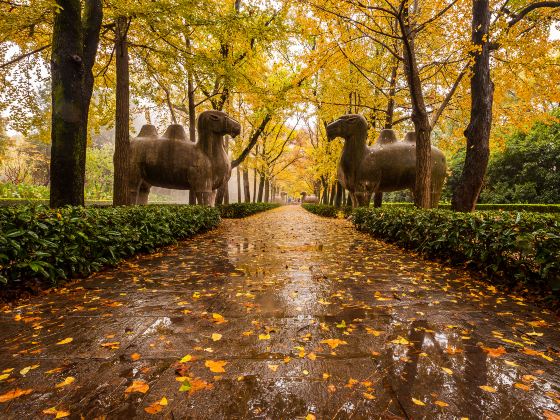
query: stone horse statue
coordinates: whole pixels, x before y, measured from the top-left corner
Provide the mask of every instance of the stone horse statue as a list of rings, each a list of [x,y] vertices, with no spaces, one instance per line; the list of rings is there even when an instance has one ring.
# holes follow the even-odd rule
[[[416,165],[416,146],[414,133],[408,133],[404,141],[398,141],[393,130],[383,130],[372,148],[366,145],[368,126],[364,117],[354,114],[343,116],[327,126],[327,136],[330,141],[341,136],[345,141],[338,169],[338,178],[341,183],[350,193],[353,207],[369,205],[372,194],[408,189],[414,192]],[[431,197],[433,205],[437,207],[446,174],[446,160],[443,152],[432,146],[431,152],[432,162],[432,182]],[[381,206],[381,200],[376,199],[376,205]]]
[[[188,140],[184,128],[179,125],[170,125],[162,137],[158,137],[155,127],[151,125],[143,126],[137,138],[131,141],[131,163],[129,180],[130,204],[147,204],[151,186],[155,186],[174,189],[190,189],[195,194],[199,204],[214,206],[216,191],[219,187],[228,182],[231,175],[231,165],[224,147],[224,135],[228,134],[234,137],[240,134],[240,124],[221,111],[205,111],[199,115],[197,123],[198,133],[198,143],[193,143]]]

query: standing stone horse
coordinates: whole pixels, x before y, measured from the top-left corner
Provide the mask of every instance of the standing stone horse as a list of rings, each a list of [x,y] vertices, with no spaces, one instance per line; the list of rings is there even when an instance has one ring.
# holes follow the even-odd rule
[[[221,111],[205,111],[198,117],[198,143],[191,143],[181,125],[170,125],[164,135],[159,139],[155,126],[145,124],[137,138],[131,141],[131,163],[129,180],[130,204],[147,204],[151,186],[183,190],[190,189],[196,196],[198,203],[211,206],[215,204],[216,189],[228,182],[231,175],[231,165],[224,147],[224,135],[228,134],[234,137],[240,134],[240,124]]]
[[[338,169],[339,182],[350,192],[353,207],[369,205],[372,194],[409,189],[413,194],[416,174],[416,146],[414,133],[408,133],[404,141],[398,141],[393,130],[383,130],[373,147],[368,147],[366,142],[367,138],[368,125],[364,117],[354,114],[343,116],[327,126],[327,136],[330,141],[341,136],[345,141]],[[432,166],[432,177],[431,200],[435,207],[439,201],[446,173],[446,160],[443,152],[432,146],[431,150]],[[376,205],[381,205],[380,200],[376,200]]]

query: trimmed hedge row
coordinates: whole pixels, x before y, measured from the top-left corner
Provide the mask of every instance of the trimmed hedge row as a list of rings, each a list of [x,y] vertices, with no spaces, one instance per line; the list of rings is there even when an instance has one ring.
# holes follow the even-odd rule
[[[379,209],[367,208],[355,209],[352,216],[353,222],[357,229],[369,233],[378,238],[427,255],[457,262],[466,262],[494,277],[513,283],[519,282],[549,287],[556,291],[560,291],[560,215],[552,215],[523,212],[490,212],[461,213],[444,210],[419,210],[406,207],[388,207]]]
[[[259,202],[255,203],[234,203],[226,205],[222,205],[218,206],[222,218],[242,218],[250,216],[257,213],[269,210],[276,208],[281,205],[277,203],[268,203]]]
[[[560,213],[560,204],[477,204],[476,209],[478,211],[498,210],[509,211],[519,211],[545,213]],[[384,202],[382,207],[413,207],[413,203],[401,202]],[[444,203],[439,205],[439,209],[451,209],[451,204]]]
[[[220,218],[218,209],[196,206],[149,205],[149,206],[114,207],[67,207],[56,210],[51,210],[45,206],[12,206],[0,208],[0,282],[6,284],[20,281],[27,278],[41,277],[50,280],[55,284],[58,279],[79,275],[85,275],[100,269],[106,265],[112,265],[138,252],[150,252],[161,246],[175,243],[177,239],[187,238],[199,232],[214,228],[219,224]]]
[[[337,218],[341,215],[346,218],[353,212],[351,206],[337,207],[329,205],[319,204],[302,204],[302,207],[306,210],[312,213],[322,217]]]

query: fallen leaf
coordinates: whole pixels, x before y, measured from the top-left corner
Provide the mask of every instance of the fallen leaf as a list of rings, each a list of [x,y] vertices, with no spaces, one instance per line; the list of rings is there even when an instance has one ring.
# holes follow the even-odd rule
[[[420,406],[425,406],[426,404],[420,400],[413,398],[411,398],[413,403]]]
[[[496,391],[496,389],[492,387],[487,385],[479,386],[479,388],[483,390],[488,392],[495,393]]]
[[[326,340],[322,340],[321,343],[326,344],[332,349],[334,349],[338,347],[340,345],[346,345],[347,343],[348,342],[338,339],[324,339]]]
[[[162,398],[159,403],[159,404],[163,406],[167,406],[168,405],[168,401],[166,397],[162,397]]]
[[[189,354],[190,355],[185,355],[180,361],[180,363],[184,363],[188,362],[192,360],[192,356]]]
[[[159,401],[157,401],[143,409],[149,414],[156,414],[162,411],[163,407],[167,405],[168,403],[167,399],[164,397]]]
[[[486,347],[482,346],[482,349],[491,357],[496,358],[502,356],[502,355],[507,353],[504,347],[500,346],[501,347],[494,348]]]
[[[110,342],[106,343],[102,343],[100,347],[109,348],[113,350],[119,349],[120,345],[120,342]]]
[[[216,313],[213,313],[212,315],[214,323],[219,324],[226,322],[225,318],[220,314]]]
[[[270,334],[266,333],[268,334],[259,334],[258,339],[261,340],[269,340],[271,338]]]
[[[276,372],[279,366],[277,365],[268,365],[268,367],[271,371]]]
[[[22,396],[30,394],[32,391],[32,389],[21,389],[17,388],[15,389],[10,391],[4,394],[0,395],[0,403],[3,403],[19,397]]]
[[[141,355],[137,353],[134,353],[130,356],[133,361],[136,361],[140,359],[141,357]]]
[[[452,370],[448,368],[442,367],[442,371],[450,375],[454,374],[453,373],[453,371]]]
[[[125,393],[133,393],[137,392],[144,393],[148,392],[149,386],[145,381],[141,380],[133,380],[133,384],[126,388]]]
[[[217,341],[221,340],[222,336],[222,334],[217,333],[213,333],[211,337],[213,341]]]
[[[73,341],[73,338],[69,337],[70,338],[66,338],[56,343],[58,345],[62,345],[67,344]]]
[[[62,410],[58,410],[54,407],[51,407],[51,408],[43,410],[42,412],[45,414],[48,414],[55,415],[54,419],[64,418],[69,416],[70,414],[70,412]]]
[[[364,392],[363,395],[366,399],[371,400],[372,400],[376,398],[375,396],[369,393]]]
[[[525,384],[519,383],[515,383],[514,385],[515,387],[524,391],[529,391],[531,387]]]
[[[216,361],[208,360],[205,362],[205,366],[210,369],[211,372],[217,373],[221,373],[225,372],[224,366],[229,362],[223,361]]]
[[[71,377],[66,377],[64,381],[55,385],[56,388],[60,388],[71,384],[75,381],[75,378],[70,376]]]
[[[6,374],[1,374],[0,377],[0,381],[2,381],[8,378],[11,375],[8,373]]]
[[[51,374],[60,372],[64,370],[64,368],[60,367],[56,367],[58,368],[54,368],[45,372],[47,374]]]
[[[404,345],[409,345],[410,343],[408,340],[403,337],[399,336],[398,338],[391,341],[391,343],[395,344]]]
[[[447,407],[450,405],[445,402],[438,400],[437,400],[433,403],[436,404],[438,406],[443,407]]]
[[[551,411],[547,410],[544,410],[543,413],[545,419],[548,420],[560,420],[560,415]]]
[[[29,371],[37,368],[41,365],[38,364],[34,365],[25,367],[19,371],[21,375],[26,375]]]
[[[305,420],[316,420],[316,416],[313,414],[310,413],[306,415]]]

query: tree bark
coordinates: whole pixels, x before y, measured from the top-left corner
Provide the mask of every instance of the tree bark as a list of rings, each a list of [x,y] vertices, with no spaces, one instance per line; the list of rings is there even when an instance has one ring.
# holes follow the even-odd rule
[[[270,182],[268,178],[267,178],[265,182],[264,203],[265,202],[267,203],[270,202]]]
[[[329,200],[329,205],[334,205],[335,198],[336,192],[336,182],[332,184]]]
[[[243,169],[243,175],[244,195],[244,200],[247,204],[251,202],[250,191],[249,177],[249,173],[248,169]]]
[[[262,174],[261,176],[260,174],[259,179],[260,177],[259,182],[258,198],[257,200],[258,202],[262,202],[263,200],[263,194],[264,190],[265,178]]]
[[[129,204],[128,183],[130,152],[130,141],[129,136],[130,118],[129,95],[130,86],[129,81],[129,61],[127,37],[129,22],[126,16],[121,16],[116,19],[115,57],[116,59],[116,104],[115,127],[115,149],[113,158],[114,166],[113,201],[113,205],[125,205]]]
[[[99,0],[89,0],[85,2],[83,21],[81,14],[81,3],[77,0],[57,0],[58,12],[54,17],[53,33],[52,37],[51,74],[52,111],[51,124],[50,207],[60,207],[66,205],[84,205],[85,158],[87,143],[87,118],[93,83],[91,71],[96,55],[102,16],[101,4]]]
[[[379,192],[374,194],[374,208],[380,208],[382,205],[383,193],[381,192]]]
[[[237,202],[240,203],[242,202],[241,187],[241,172],[239,166],[236,168],[237,180]]]
[[[76,0],[58,0],[59,12],[55,14],[54,20],[51,65],[52,91],[51,173],[50,188],[50,207],[59,207],[67,204],[74,205],[84,205],[84,183],[82,157],[84,120],[83,115],[83,92],[82,88],[84,71],[82,58],[83,54],[80,1]]]
[[[472,35],[472,43],[482,49],[475,49],[473,53],[474,62],[472,70],[471,83],[471,112],[470,121],[464,133],[467,140],[467,145],[465,161],[461,177],[452,197],[452,208],[457,211],[469,212],[475,209],[483,183],[489,159],[489,142],[492,118],[493,92],[494,88],[490,72],[490,50],[488,40],[488,35],[491,17],[489,0],[473,0]]]
[[[394,65],[391,70],[390,84],[389,89],[389,97],[387,106],[385,124],[384,129],[392,129],[393,125],[394,113],[395,102],[394,98],[396,93],[396,86],[398,66],[398,60]]]
[[[414,197],[416,206],[420,208],[431,208],[431,143],[430,139],[431,133],[431,127],[423,96],[421,81],[416,56],[414,38],[414,33],[411,27],[407,6],[404,11],[399,20],[399,25],[401,29],[403,44],[404,67],[412,103],[412,113],[411,117],[414,124],[416,135],[416,173],[415,192]]]

